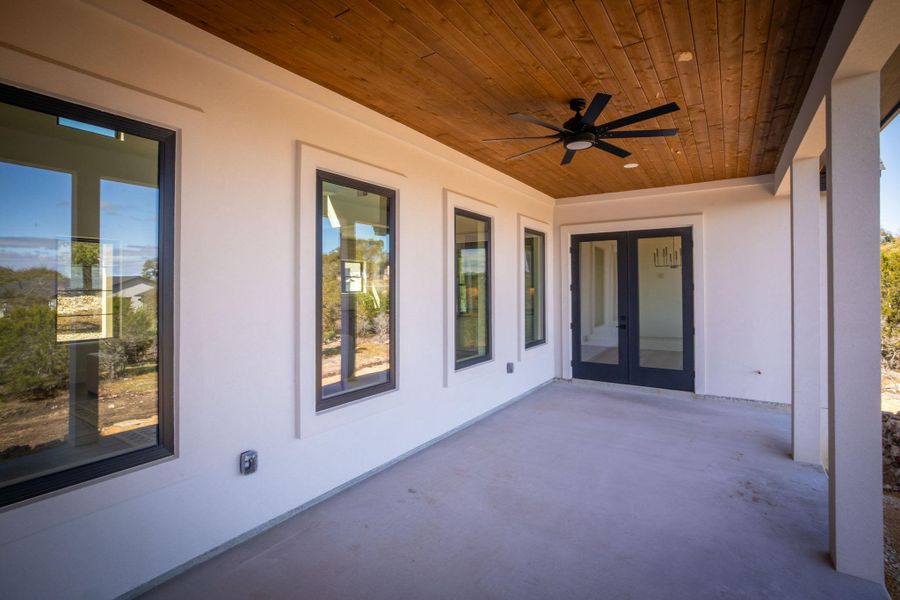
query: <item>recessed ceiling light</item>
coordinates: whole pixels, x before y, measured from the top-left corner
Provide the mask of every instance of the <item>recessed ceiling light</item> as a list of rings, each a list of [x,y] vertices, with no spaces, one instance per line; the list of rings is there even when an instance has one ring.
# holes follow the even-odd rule
[[[690,62],[693,58],[693,54],[689,51],[682,51],[676,53],[676,60],[679,62]]]
[[[640,165],[637,163],[627,163],[622,166],[627,169],[633,169],[638,167]]]

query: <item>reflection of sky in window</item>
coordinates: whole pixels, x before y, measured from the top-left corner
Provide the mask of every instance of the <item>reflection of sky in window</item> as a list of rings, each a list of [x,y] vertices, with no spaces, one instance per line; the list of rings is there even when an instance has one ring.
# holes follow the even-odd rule
[[[0,162],[0,266],[16,270],[40,267],[55,269],[57,260],[57,239],[71,234],[71,209],[72,177],[69,173]]]
[[[69,173],[13,164],[0,161],[0,266],[17,270],[41,267],[57,270],[58,266],[58,242],[72,235],[71,215],[72,177]],[[157,258],[158,218],[158,192],[156,188],[112,181],[101,180],[101,239],[115,243],[121,262],[117,262],[114,275],[140,275],[144,261]]]
[[[340,229],[332,227],[327,217],[323,217],[322,222],[322,253],[327,254],[332,251],[338,249],[340,245]],[[390,252],[390,235],[376,235],[373,225],[361,223],[356,223],[354,228],[356,239],[369,239],[382,241],[384,245],[384,252]]]
[[[101,238],[116,245],[121,261],[117,261],[116,275],[137,275],[141,273],[145,261],[157,259],[158,221],[158,188],[106,180],[101,180]]]

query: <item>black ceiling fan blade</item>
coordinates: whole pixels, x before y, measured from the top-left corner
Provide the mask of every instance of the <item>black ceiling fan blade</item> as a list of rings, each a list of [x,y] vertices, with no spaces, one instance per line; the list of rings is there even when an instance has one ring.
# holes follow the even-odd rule
[[[567,149],[562,159],[560,164],[563,165],[569,164],[572,160],[576,152],[577,151]]]
[[[563,141],[561,139],[557,139],[551,143],[534,148],[521,153],[510,156],[505,160],[513,160],[524,156],[538,151],[560,143]]]
[[[553,134],[555,135],[541,136],[535,136],[513,137],[503,138],[485,139],[480,141],[485,143],[489,143],[510,141],[523,140],[534,140],[560,138],[559,134]]]
[[[678,129],[660,129],[656,130],[642,130],[620,131],[612,131],[599,134],[606,138],[627,138],[650,137],[660,137],[676,135],[678,133]]]
[[[596,140],[594,143],[594,147],[595,147],[615,155],[621,158],[625,158],[631,155],[630,152],[612,144],[610,144],[601,140]]]
[[[582,123],[588,125],[592,125],[611,99],[613,96],[603,93],[597,93],[586,110],[582,118]]]
[[[516,119],[528,122],[562,133],[567,131],[560,127],[532,116],[520,113],[511,113],[509,116]]]
[[[599,131],[606,131],[623,127],[649,119],[664,115],[679,110],[678,105],[673,102],[606,123],[597,127]]]

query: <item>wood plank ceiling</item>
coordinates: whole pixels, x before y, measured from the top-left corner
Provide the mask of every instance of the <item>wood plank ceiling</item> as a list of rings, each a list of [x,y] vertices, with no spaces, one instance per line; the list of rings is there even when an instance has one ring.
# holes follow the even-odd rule
[[[773,172],[843,0],[306,0],[146,0],[156,6],[223,39],[392,118],[556,198],[749,176]],[[572,116],[567,100],[574,97],[591,98],[597,91],[614,95],[597,124],[673,101],[682,106],[680,111],[635,126],[680,129],[676,137],[613,140],[634,154],[625,160],[595,149],[579,152],[570,165],[559,165],[564,150],[559,146],[508,162],[506,157],[538,145],[532,141],[486,144],[481,139],[553,133],[507,116],[515,111],[560,124]],[[626,162],[639,162],[639,169],[622,169]]]

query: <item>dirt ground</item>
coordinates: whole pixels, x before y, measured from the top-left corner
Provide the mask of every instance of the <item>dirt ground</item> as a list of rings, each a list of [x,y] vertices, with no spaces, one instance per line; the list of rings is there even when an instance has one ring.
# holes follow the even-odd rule
[[[893,600],[900,600],[900,493],[892,492],[885,492],[884,497],[885,577],[886,586]],[[882,411],[895,413],[900,412],[900,372],[882,369]]]
[[[892,600],[900,600],[900,493],[884,493],[885,552],[885,583]]]
[[[385,343],[380,343],[371,338],[360,338],[356,348],[356,366],[355,375],[359,376],[365,374],[384,370],[389,362],[389,345]],[[339,339],[323,345],[322,376],[322,385],[326,385],[340,380],[341,359],[340,352],[340,341]]]
[[[68,432],[69,410],[68,391],[62,391],[53,398],[38,400],[12,400],[0,403],[0,439],[5,441],[4,447],[0,449],[0,457],[7,458],[29,453],[29,448],[53,444],[64,439]],[[98,405],[98,420],[102,435],[110,435],[157,423],[157,375],[155,371],[143,374],[111,381],[101,381]]]

